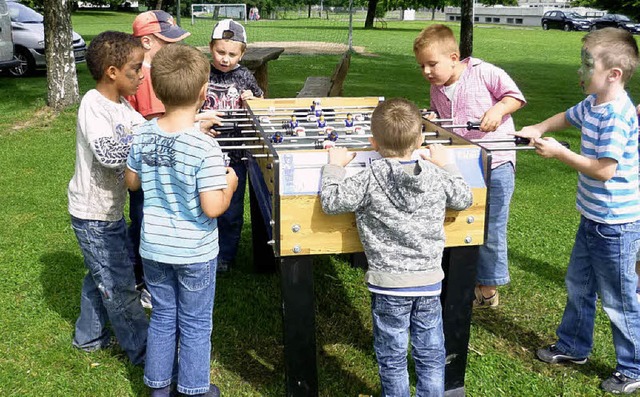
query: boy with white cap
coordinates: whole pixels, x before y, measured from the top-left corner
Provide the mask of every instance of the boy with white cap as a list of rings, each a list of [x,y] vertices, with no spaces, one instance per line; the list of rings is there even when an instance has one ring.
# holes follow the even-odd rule
[[[225,110],[242,108],[242,101],[256,97],[261,98],[264,94],[250,70],[239,64],[245,52],[247,43],[245,27],[229,18],[217,23],[214,27],[209,45],[211,54],[211,69],[209,77],[209,84],[205,102],[201,110]],[[229,209],[218,220],[218,225],[220,236],[220,252],[218,260],[218,272],[226,272],[234,260],[237,252],[243,223],[244,203],[247,171],[246,164],[241,160],[244,152],[235,150],[230,152],[230,165],[238,177],[238,187],[233,196]]]

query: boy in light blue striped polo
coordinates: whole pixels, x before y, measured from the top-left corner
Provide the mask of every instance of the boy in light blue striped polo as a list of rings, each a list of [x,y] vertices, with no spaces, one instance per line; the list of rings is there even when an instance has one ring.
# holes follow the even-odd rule
[[[151,397],[168,397],[173,390],[172,383],[177,383],[177,391],[183,394],[212,397],[219,396],[220,390],[209,381],[212,321],[216,274],[216,260],[219,250],[216,218],[226,211],[237,185],[237,178],[232,169],[226,168],[220,147],[214,139],[202,133],[195,125],[196,114],[205,99],[210,62],[196,48],[172,43],[157,52],[151,68],[152,83],[155,93],[165,106],[166,111],[162,117],[148,121],[137,130],[128,159],[125,180],[130,190],[144,189],[144,198],[140,248],[147,286],[151,294],[153,309],[148,333],[144,383],[151,388]],[[172,378],[177,363],[177,379]]]
[[[565,280],[568,296],[562,320],[556,331],[558,339],[556,343],[537,351],[538,359],[552,364],[566,362],[585,364],[592,349],[596,304],[598,295],[611,324],[617,364],[612,376],[602,382],[601,386],[606,392],[629,394],[640,388],[640,306],[635,293],[638,276],[635,271],[635,258],[640,242],[640,203],[638,187],[638,120],[635,108],[625,90],[625,84],[638,66],[638,47],[631,33],[621,29],[607,28],[589,33],[583,38],[582,65],[579,71],[582,87],[588,95],[586,99],[566,111],[535,125],[524,128],[515,135],[531,138],[536,150],[541,156],[560,160],[578,171],[577,209],[582,214]],[[552,138],[540,138],[544,133],[568,128],[572,125],[581,129],[581,153],[577,154],[562,146]]]

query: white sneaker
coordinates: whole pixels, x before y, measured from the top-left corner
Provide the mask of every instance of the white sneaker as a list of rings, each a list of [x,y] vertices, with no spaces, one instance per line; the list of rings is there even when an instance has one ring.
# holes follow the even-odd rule
[[[147,289],[143,287],[140,291],[140,301],[142,305],[145,309],[152,309],[151,296]]]

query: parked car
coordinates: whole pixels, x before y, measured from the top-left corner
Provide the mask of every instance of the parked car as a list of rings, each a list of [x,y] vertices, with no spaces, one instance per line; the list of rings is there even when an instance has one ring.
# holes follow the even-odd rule
[[[608,14],[601,17],[593,20],[591,30],[601,29],[606,27],[610,27],[621,28],[626,30],[634,34],[640,34],[640,24],[635,23],[628,17],[624,15],[618,14]]]
[[[15,66],[20,63],[14,57],[14,47],[11,30],[11,22],[7,5],[5,0],[0,0],[0,69],[7,69]]]
[[[578,30],[583,31],[588,31],[591,26],[591,22],[585,17],[575,12],[569,11],[554,10],[545,12],[541,20],[542,29],[547,30],[551,28],[562,29],[566,31]]]
[[[43,20],[43,16],[32,9],[16,1],[10,0],[7,3],[11,20],[13,35],[15,57],[20,61],[19,65],[10,69],[9,72],[13,75],[19,77],[31,74],[38,68],[46,68],[45,47],[45,38]],[[86,43],[79,34],[73,31],[73,47],[75,62],[78,63],[85,61],[86,47]]]

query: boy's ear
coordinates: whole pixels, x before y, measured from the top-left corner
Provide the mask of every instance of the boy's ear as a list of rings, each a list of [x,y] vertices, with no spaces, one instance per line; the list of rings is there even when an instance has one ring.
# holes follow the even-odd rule
[[[608,82],[613,82],[621,79],[623,74],[622,70],[619,68],[615,68],[615,67],[610,70],[608,75],[607,78],[610,81]]]
[[[206,100],[206,96],[209,82],[206,82],[201,89],[199,93],[199,102],[203,102]]]
[[[107,68],[104,75],[110,79],[111,80],[115,80],[117,76],[118,68],[112,65],[111,65],[107,67]]]
[[[460,57],[459,53],[455,52],[454,52],[450,54],[450,59],[454,62],[455,62],[459,61]]]
[[[368,139],[372,147],[375,151],[378,151],[379,147],[375,138],[371,137],[368,138]]]
[[[151,49],[152,45],[152,38],[149,36],[142,36],[140,39],[143,47],[145,51],[147,51]]]

